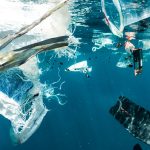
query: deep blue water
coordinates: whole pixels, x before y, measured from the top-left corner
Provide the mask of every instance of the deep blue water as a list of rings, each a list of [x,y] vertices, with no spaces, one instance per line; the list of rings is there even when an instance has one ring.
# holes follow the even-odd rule
[[[60,105],[54,100],[47,104],[51,111],[47,114],[40,127],[27,142],[21,145],[14,146],[12,145],[9,134],[10,122],[0,116],[0,150],[33,150],[31,149],[40,150],[132,150],[134,144],[140,143],[144,150],[149,150],[150,146],[146,145],[135,138],[126,131],[109,113],[110,108],[117,100],[118,96],[123,95],[128,97],[138,104],[150,110],[150,97],[149,62],[144,62],[143,74],[135,78],[132,69],[129,68],[125,69],[116,68],[116,64],[119,58],[119,55],[113,55],[111,50],[104,48],[94,53],[91,51],[94,44],[92,41],[94,30],[100,31],[94,36],[98,38],[98,35],[102,31],[109,32],[108,28],[101,22],[102,15],[100,11],[100,1],[98,0],[84,1],[84,0],[74,9],[78,12],[78,16],[80,16],[80,12],[85,6],[90,8],[90,12],[85,14],[85,23],[83,23],[89,27],[77,26],[74,35],[81,38],[81,44],[78,49],[81,54],[76,61],[88,60],[89,65],[93,67],[93,70],[89,79],[82,74],[78,73],[64,72],[64,69],[75,62],[74,60],[69,60],[66,58],[53,59],[48,62],[49,58],[52,53],[47,53],[47,56],[44,62],[38,65],[42,68],[49,65],[50,67],[53,63],[53,68],[43,73],[41,77],[41,82],[52,83],[58,79],[58,66],[60,69],[60,74],[62,78],[62,81],[66,81],[61,92],[66,94],[67,98],[62,98],[67,102],[64,106]],[[63,65],[58,65],[59,62],[63,62]],[[44,57],[41,53],[40,57]],[[79,22],[81,20],[75,20]]]

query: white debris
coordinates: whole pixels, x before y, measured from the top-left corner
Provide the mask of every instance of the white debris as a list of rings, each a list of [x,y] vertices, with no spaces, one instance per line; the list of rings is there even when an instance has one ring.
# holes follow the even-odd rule
[[[44,106],[43,103],[39,97],[38,99],[34,98],[34,100],[32,102],[31,108],[26,111],[25,110],[25,106],[26,108],[28,104],[29,106],[30,101],[26,102],[24,105],[24,106],[19,105],[16,101],[4,94],[5,93],[0,92],[0,114],[11,121],[12,127],[12,132],[11,134],[15,141],[20,143],[24,143],[36,130],[40,125],[43,119],[47,112],[47,110]]]
[[[35,57],[23,65],[19,67],[23,72],[26,77],[33,83],[33,88],[28,91],[27,96],[24,100],[20,99],[21,103],[15,101],[17,100],[8,97],[5,93],[0,92],[0,114],[9,120],[10,120],[12,127],[11,134],[13,139],[18,143],[23,143],[30,138],[33,133],[37,130],[46,114],[48,110],[44,105],[43,98],[43,89],[39,79],[39,75],[37,63],[37,59]],[[44,14],[48,10],[56,5],[56,4],[62,0],[44,1],[43,3],[29,2],[23,2],[20,0],[1,0],[0,13],[0,26],[1,32],[0,37],[3,37],[7,35],[18,31],[18,30],[26,25],[30,24]],[[10,44],[5,49],[10,50],[20,47],[43,40],[44,39],[69,34],[68,28],[70,17],[67,4],[65,6],[45,20],[39,25],[25,35],[17,39]],[[12,82],[8,84],[13,84]]]
[[[90,73],[92,71],[92,67],[89,67],[87,63],[87,61],[82,61],[78,63],[77,63],[73,65],[72,65],[65,70],[67,71],[76,72],[80,72],[86,74],[86,73]]]

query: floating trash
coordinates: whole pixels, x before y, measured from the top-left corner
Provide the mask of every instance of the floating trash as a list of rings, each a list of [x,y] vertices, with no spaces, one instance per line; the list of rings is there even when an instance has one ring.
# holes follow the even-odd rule
[[[142,141],[148,144],[150,144],[150,111],[149,111],[138,105],[133,102],[127,98],[123,96],[120,96],[116,104],[110,109],[110,113],[114,116],[114,118],[120,122],[120,124],[122,124],[125,129],[129,131],[133,136]]]
[[[46,108],[44,105],[42,97],[42,93],[40,91],[40,84],[37,82],[39,81],[33,82],[26,76],[24,74],[20,69],[11,69],[9,70],[4,72],[0,74],[0,84],[1,82],[0,89],[0,114],[9,120],[10,120],[12,128],[11,129],[11,136],[12,140],[16,143],[23,143],[30,138],[33,133],[37,130],[41,123],[48,110]],[[12,83],[14,84],[9,84]]]
[[[101,0],[102,8],[103,14],[104,12],[105,20],[106,24],[107,24],[114,35],[121,37],[123,36],[123,33],[124,27],[140,21],[150,17],[150,1],[144,0],[110,0],[112,1],[105,0]],[[115,16],[113,12],[112,14],[112,10],[115,11],[115,15],[116,14]]]
[[[29,2],[30,1],[23,2],[18,0],[14,1],[6,0],[2,0],[1,3],[0,15],[2,15],[0,25],[1,32],[0,37],[0,78],[0,114],[6,118],[11,122],[11,130],[10,134],[13,141],[17,144],[26,142],[33,134],[38,128],[42,122],[43,119],[48,111],[43,101],[43,97],[47,92],[43,85],[38,78],[40,78],[37,57],[32,57],[44,50],[49,50],[58,48],[63,47],[68,45],[68,38],[70,34],[68,30],[69,23],[70,19],[70,14],[68,10],[68,0],[53,0],[52,2],[46,1],[41,2],[43,3]],[[48,96],[50,100],[52,96],[56,98],[63,95],[55,92],[52,85],[50,90],[52,91]],[[60,104],[62,104],[60,100],[58,99]]]
[[[120,58],[116,65],[117,67],[122,68],[127,68],[131,66],[133,66],[133,60],[132,56],[127,53],[123,53]]]
[[[87,77],[89,77],[89,73],[92,71],[92,67],[89,67],[87,63],[87,61],[82,61],[80,62],[75,64],[70,66],[71,67],[69,67],[64,71],[76,72],[80,72],[86,74]]]

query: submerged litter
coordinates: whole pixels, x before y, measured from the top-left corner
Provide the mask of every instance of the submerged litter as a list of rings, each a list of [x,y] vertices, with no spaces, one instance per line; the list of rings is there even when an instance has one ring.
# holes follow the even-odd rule
[[[89,73],[92,71],[92,67],[89,67],[87,61],[82,61],[80,62],[79,62],[75,64],[72,65],[65,70],[66,71],[75,72],[79,72],[83,73],[87,75],[87,77],[89,77]]]
[[[52,50],[57,48],[61,48],[67,46],[68,44],[68,36],[60,36],[62,37],[58,37],[49,39],[36,43],[30,45],[17,49],[10,51],[3,53],[5,52],[0,52],[0,71],[3,71],[13,67],[16,67],[21,65],[28,61],[28,60],[37,54],[41,52],[46,51]]]
[[[45,50],[51,50],[57,48],[63,47],[68,45],[68,38],[71,33],[67,30],[69,25],[70,17],[67,5],[68,0],[53,0],[53,2],[43,2],[43,4],[38,4],[27,2],[23,3],[22,1],[16,0],[17,1],[2,0],[2,9],[0,9],[0,14],[5,14],[7,17],[1,16],[0,28],[2,31],[0,35],[0,50],[1,48],[0,57],[0,84],[0,114],[6,118],[11,121],[11,130],[10,134],[12,139],[15,143],[22,143],[26,142],[39,127],[48,110],[44,104],[43,100],[43,96],[47,94],[46,90],[40,82],[39,78],[40,78],[37,58],[33,56]],[[51,96],[55,97],[61,95],[55,93],[53,87],[50,89],[54,92],[49,94],[49,99]],[[46,19],[46,18],[51,15],[51,18]],[[18,17],[16,20],[16,12]],[[24,17],[27,15],[29,17]],[[45,10],[47,10],[45,14]],[[43,16],[39,16],[43,14]]]
[[[116,120],[118,120],[120,124],[122,124],[125,129],[135,137],[140,140],[148,144],[150,144],[150,111],[149,111],[142,107],[136,104],[129,99],[123,96],[120,96],[116,104],[112,107],[111,106],[110,112]]]
[[[150,17],[150,1],[145,0],[141,1],[135,0],[110,0],[112,1],[105,0],[101,0],[102,8],[102,10],[104,14],[106,24],[108,25],[112,33],[117,36],[122,37],[123,35],[124,28],[127,26],[145,19]],[[116,12],[114,13],[117,15],[113,15],[112,10]]]
[[[0,114],[2,115],[9,120],[10,120],[11,124],[11,130],[10,134],[13,141],[13,142],[18,143],[23,143],[37,130],[41,123],[48,110],[47,109],[44,105],[42,97],[42,93],[40,91],[40,83],[37,81],[32,82],[29,77],[23,73],[24,72],[19,69],[11,69],[9,70],[4,72],[0,74],[1,83],[0,88]],[[33,71],[36,73],[36,70]]]

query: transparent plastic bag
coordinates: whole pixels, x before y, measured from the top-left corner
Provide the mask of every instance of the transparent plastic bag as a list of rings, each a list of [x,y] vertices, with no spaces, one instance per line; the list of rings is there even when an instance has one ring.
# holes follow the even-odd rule
[[[150,1],[148,0],[101,0],[102,8],[103,14],[104,12],[105,20],[106,24],[107,24],[114,35],[121,37],[123,36],[123,33],[124,27],[132,24],[142,20],[150,17]]]

